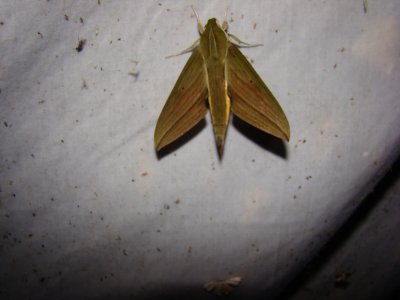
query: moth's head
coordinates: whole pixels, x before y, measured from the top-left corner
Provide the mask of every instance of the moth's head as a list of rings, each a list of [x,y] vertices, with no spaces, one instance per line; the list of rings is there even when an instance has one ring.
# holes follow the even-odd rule
[[[210,19],[209,19],[206,25],[206,27],[213,26],[217,26],[221,27],[220,26],[216,18],[212,18]]]
[[[214,27],[216,26],[220,28],[224,31],[227,32],[228,28],[228,23],[225,19],[221,26],[216,18],[212,18],[210,19],[209,19],[206,25],[206,28],[212,26],[210,27]]]

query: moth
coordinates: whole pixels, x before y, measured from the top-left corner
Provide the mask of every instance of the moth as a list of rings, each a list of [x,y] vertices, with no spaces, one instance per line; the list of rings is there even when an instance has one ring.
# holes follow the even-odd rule
[[[211,281],[204,284],[203,286],[206,291],[213,294],[217,296],[223,296],[223,295],[227,296],[231,294],[233,290],[233,288],[238,286],[241,280],[241,277],[237,276],[229,278],[228,278],[224,280],[216,281]]]
[[[195,10],[200,37],[192,46],[177,55],[188,52],[192,53],[170,94],[158,119],[154,134],[155,146],[157,152],[186,133],[205,117],[209,107],[217,147],[220,159],[222,157],[227,129],[231,112],[239,118],[253,126],[267,133],[284,140],[289,141],[290,135],[290,129],[288,121],[278,102],[271,92],[239,49],[239,47],[260,46],[247,44],[228,32],[228,24],[226,20],[220,25],[215,18],[210,19],[204,28]]]

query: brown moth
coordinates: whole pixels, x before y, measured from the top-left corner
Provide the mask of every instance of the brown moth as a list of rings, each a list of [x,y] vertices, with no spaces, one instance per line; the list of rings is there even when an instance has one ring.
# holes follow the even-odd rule
[[[204,28],[195,12],[197,19],[200,38],[189,48],[179,54],[192,51],[191,55],[168,98],[160,115],[154,133],[156,152],[176,140],[192,128],[205,117],[208,110],[206,100],[210,110],[216,143],[220,157],[222,157],[226,132],[231,112],[244,121],[265,132],[281,139],[288,141],[290,137],[290,129],[288,121],[278,102],[271,92],[239,49],[240,46],[250,46],[227,32],[228,24],[225,20],[221,26],[214,17],[208,21]]]

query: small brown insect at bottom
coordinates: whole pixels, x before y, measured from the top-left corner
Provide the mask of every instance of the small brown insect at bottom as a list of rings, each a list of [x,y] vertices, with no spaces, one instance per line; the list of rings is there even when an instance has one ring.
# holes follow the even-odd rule
[[[221,296],[225,295],[226,296],[232,293],[233,289],[233,288],[238,286],[241,280],[241,277],[237,276],[223,280],[217,281],[211,281],[204,284],[203,286],[206,291],[212,294],[217,296]]]

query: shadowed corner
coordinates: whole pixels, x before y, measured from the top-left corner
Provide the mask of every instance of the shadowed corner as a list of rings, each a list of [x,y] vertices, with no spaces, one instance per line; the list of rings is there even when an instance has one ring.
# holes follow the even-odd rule
[[[335,233],[308,263],[303,269],[298,271],[276,299],[280,300],[295,299],[306,287],[309,293],[317,293],[318,285],[313,280],[325,278],[326,271],[337,265],[336,269],[343,268],[342,263],[347,260],[339,255],[345,249],[354,251],[356,245],[354,242],[362,235],[366,235],[363,231],[363,226],[372,224],[371,218],[376,218],[373,212],[380,208],[381,203],[390,199],[390,191],[395,188],[396,184],[400,178],[400,157],[393,164],[382,179],[362,201],[358,207],[347,220]],[[353,273],[343,271],[331,277],[331,282],[335,288],[345,288],[351,284],[349,278]],[[377,291],[382,292],[379,299],[400,299],[400,289],[394,285],[388,284]],[[375,277],[370,277],[371,268],[367,265],[357,264],[357,270],[359,281],[362,277],[365,283],[368,280],[371,284],[378,285],[378,283],[372,281]],[[376,255],[380,252],[371,251],[376,247],[371,243],[365,240],[363,243],[364,251]],[[397,240],[391,240],[389,247],[395,247]],[[387,223],[381,219],[381,224],[385,223],[385,226],[393,226]],[[379,274],[381,265],[375,265]],[[328,291],[333,291],[327,286],[323,287]],[[384,214],[395,214],[389,210]],[[381,259],[382,266],[385,263],[385,259]],[[361,190],[359,194],[364,195],[364,190]],[[349,265],[354,267],[354,262]],[[354,284],[360,285],[360,281]],[[375,299],[373,297],[364,299]],[[393,276],[389,273],[388,277]],[[351,297],[347,299],[355,299]]]
[[[155,149],[158,160],[159,158],[159,160],[175,151],[194,137],[198,134],[199,134],[201,130],[205,128],[206,124],[206,123],[205,119],[203,119],[182,136],[170,144],[161,149],[157,152]]]
[[[275,154],[276,155],[284,159],[287,159],[287,150],[286,143],[282,140],[264,132],[250,125],[234,115],[233,116],[232,124],[239,132],[247,137],[255,143],[264,149]]]

